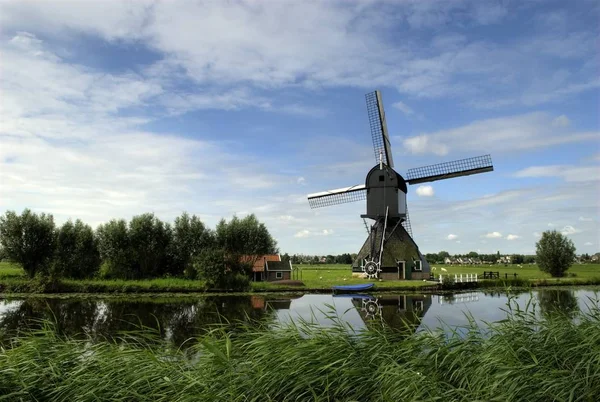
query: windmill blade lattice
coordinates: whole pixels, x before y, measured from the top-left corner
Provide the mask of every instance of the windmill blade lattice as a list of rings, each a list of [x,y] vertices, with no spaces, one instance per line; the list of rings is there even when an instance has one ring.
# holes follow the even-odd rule
[[[309,204],[312,209],[317,208],[346,203],[366,200],[367,191],[364,185],[358,185],[348,188],[328,191],[309,195],[308,198]]]
[[[410,236],[410,237],[414,239],[411,226],[408,208],[408,206],[406,206],[406,217],[405,219],[402,223],[402,225],[406,231]]]
[[[406,182],[410,184],[415,184],[469,175],[493,171],[493,166],[490,154],[480,156],[432,165],[417,168],[409,169],[406,176]]]
[[[390,142],[387,130],[387,126],[385,118],[385,114],[381,100],[381,95],[378,90],[365,95],[367,105],[368,117],[373,144],[376,163],[379,163],[380,159],[380,155],[383,155],[383,162],[387,165],[393,168],[394,166]]]

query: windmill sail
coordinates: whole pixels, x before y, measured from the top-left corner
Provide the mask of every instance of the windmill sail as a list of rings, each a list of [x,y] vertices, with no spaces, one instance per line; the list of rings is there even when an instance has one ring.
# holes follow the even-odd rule
[[[316,208],[358,201],[366,200],[366,188],[364,184],[362,185],[357,185],[345,188],[342,188],[308,195],[309,204],[311,208]]]
[[[432,165],[417,168],[409,169],[406,176],[406,182],[410,184],[415,184],[469,175],[493,171],[493,166],[490,154],[480,156]]]
[[[383,156],[383,162],[390,167],[394,167],[391,150],[391,146],[388,134],[387,127],[381,94],[380,91],[375,91],[365,95],[366,99],[368,115],[376,162],[379,163],[381,153]]]

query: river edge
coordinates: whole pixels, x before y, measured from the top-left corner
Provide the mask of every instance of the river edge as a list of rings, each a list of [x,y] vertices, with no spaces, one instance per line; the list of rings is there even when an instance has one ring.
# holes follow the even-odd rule
[[[156,298],[160,297],[193,298],[205,296],[217,296],[221,295],[234,296],[273,295],[334,294],[333,288],[298,288],[282,287],[263,289],[255,289],[243,292],[212,289],[203,290],[193,289],[177,289],[143,288],[129,287],[110,289],[103,291],[81,291],[81,289],[64,288],[58,287],[49,291],[29,291],[29,292],[5,290],[4,284],[0,281],[0,299],[24,298],[33,297],[93,297],[97,298],[108,297],[147,297]],[[559,288],[570,287],[577,288],[600,287],[600,278],[592,278],[583,280],[575,280],[569,279],[548,281],[544,280],[533,280],[529,281],[523,280],[491,280],[467,283],[422,285],[411,287],[406,286],[398,287],[387,287],[375,288],[368,292],[359,292],[363,294],[442,294],[466,292],[477,290],[509,291],[525,291],[537,288]]]

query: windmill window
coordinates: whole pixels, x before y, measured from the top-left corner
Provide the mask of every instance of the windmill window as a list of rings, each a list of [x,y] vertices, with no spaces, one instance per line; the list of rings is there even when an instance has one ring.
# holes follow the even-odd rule
[[[380,175],[379,177],[379,181],[382,182],[384,181],[384,175]]]
[[[423,301],[419,300],[415,300],[417,301],[414,301],[414,310],[418,311],[422,311],[423,309]]]
[[[282,279],[283,277],[283,273],[281,272],[276,272],[276,279]]]
[[[414,270],[417,271],[422,271],[422,264],[421,266],[422,262],[420,261],[414,261]]]

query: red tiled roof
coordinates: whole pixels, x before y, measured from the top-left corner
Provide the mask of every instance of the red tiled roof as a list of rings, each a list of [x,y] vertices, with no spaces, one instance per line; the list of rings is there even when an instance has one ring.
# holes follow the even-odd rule
[[[270,255],[263,255],[256,259],[253,265],[252,270],[254,272],[264,272],[265,266],[265,261],[281,261],[280,256],[276,254]],[[255,256],[244,255],[240,258],[242,262],[246,261],[246,262],[254,260]]]

